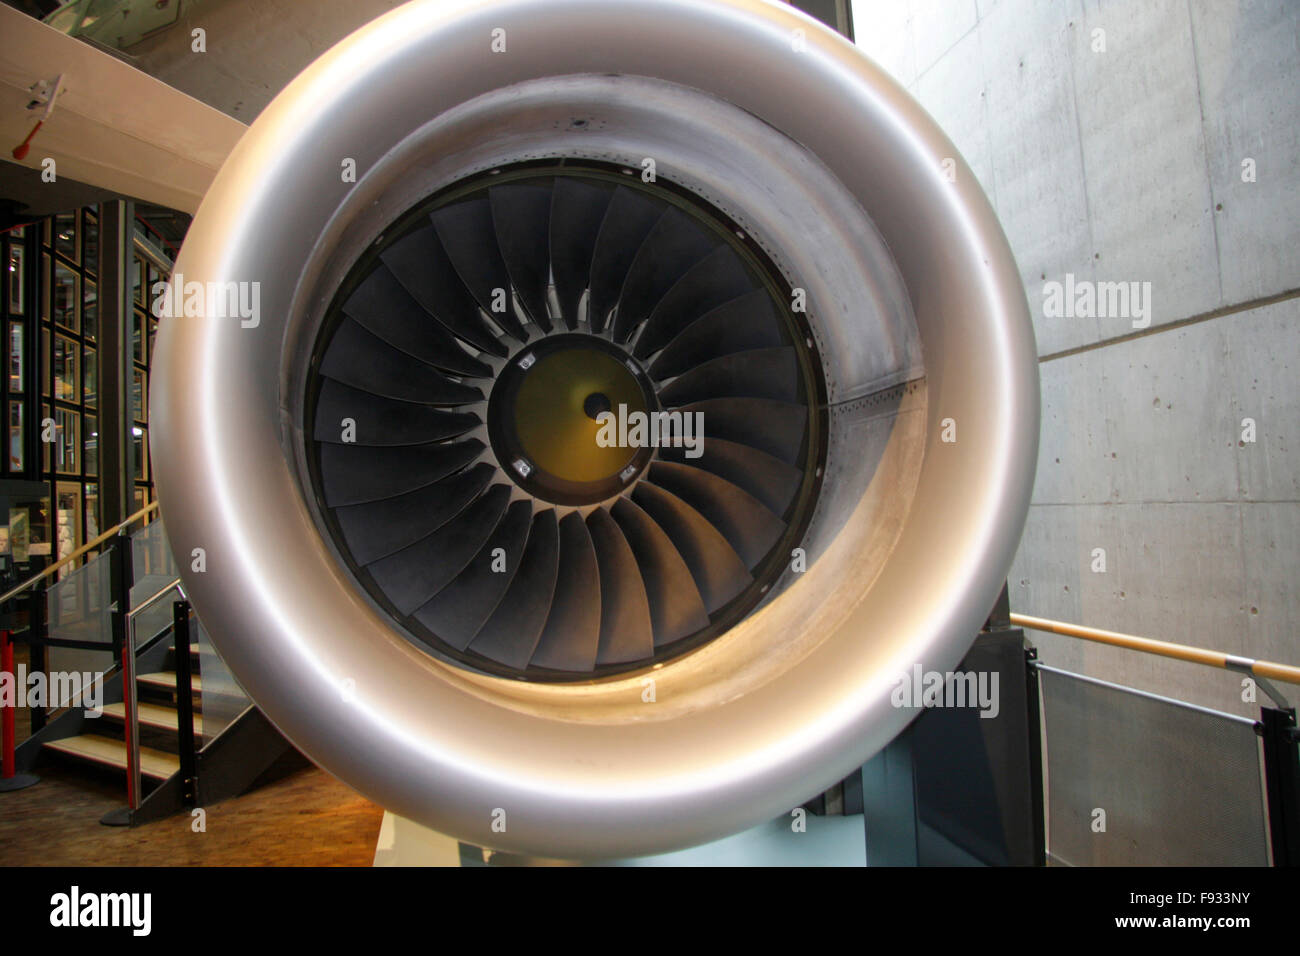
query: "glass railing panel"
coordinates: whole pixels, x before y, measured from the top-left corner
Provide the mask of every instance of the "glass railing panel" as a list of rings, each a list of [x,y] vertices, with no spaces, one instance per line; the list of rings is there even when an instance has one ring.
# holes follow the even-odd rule
[[[192,623],[192,640],[198,647],[198,667],[196,672],[200,679],[200,688],[196,695],[202,715],[202,737],[205,742],[219,735],[252,703],[209,640],[208,634],[195,617]]]
[[[156,519],[132,534],[133,584],[131,591],[131,607],[137,608],[178,577],[178,569],[168,544],[162,519]],[[172,623],[171,601],[163,600],[141,612],[136,619],[136,636],[139,643],[144,642]]]
[[[45,592],[46,612],[50,637],[54,639],[104,644],[104,651],[97,650],[50,647],[47,652],[47,671],[54,673],[99,675],[116,664],[112,653],[111,598],[111,555],[105,553],[92,558],[80,567],[66,572],[62,579],[50,585]]]

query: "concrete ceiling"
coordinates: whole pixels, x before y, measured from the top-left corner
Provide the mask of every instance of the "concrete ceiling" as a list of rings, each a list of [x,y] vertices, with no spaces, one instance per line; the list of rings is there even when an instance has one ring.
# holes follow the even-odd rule
[[[124,50],[131,63],[139,69],[248,125],[279,91],[316,58],[358,28],[401,4],[403,0],[207,0],[184,6],[177,24]],[[205,30],[206,53],[192,51],[192,31],[198,28]]]
[[[187,212],[194,212],[216,173],[246,129],[243,124],[106,53],[67,36],[10,7],[0,5],[0,31],[7,39],[0,47],[0,139],[7,152],[28,137],[43,112],[27,108],[35,100],[30,88],[38,81],[63,78],[53,111],[32,138],[30,152],[16,162],[31,171],[51,170],[54,184],[17,173],[6,175],[5,181],[20,192],[2,194],[15,205],[47,209],[52,202],[68,200],[47,188],[66,180]]]

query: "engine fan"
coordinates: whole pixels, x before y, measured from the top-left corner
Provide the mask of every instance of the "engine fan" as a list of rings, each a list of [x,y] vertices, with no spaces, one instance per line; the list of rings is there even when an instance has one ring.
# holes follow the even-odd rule
[[[363,258],[344,285],[320,345],[310,404],[315,489],[350,566],[374,599],[421,642],[453,659],[501,676],[559,680],[609,675],[670,659],[729,629],[771,589],[801,539],[824,457],[817,360],[777,273],[739,239],[735,228],[662,183],[654,188],[612,170],[572,167],[500,171],[420,206]],[[627,419],[665,422],[665,442],[626,444]],[[624,443],[599,443],[602,413],[623,424]]]

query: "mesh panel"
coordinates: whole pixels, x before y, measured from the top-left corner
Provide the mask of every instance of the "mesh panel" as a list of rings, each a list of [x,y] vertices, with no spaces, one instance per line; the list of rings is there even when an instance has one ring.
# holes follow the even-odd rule
[[[1040,668],[1047,756],[1049,854],[1055,864],[1095,866],[1136,865],[1267,866],[1267,840],[1257,740],[1253,722],[1044,667]],[[1094,810],[1105,810],[1105,832],[1094,832]]]

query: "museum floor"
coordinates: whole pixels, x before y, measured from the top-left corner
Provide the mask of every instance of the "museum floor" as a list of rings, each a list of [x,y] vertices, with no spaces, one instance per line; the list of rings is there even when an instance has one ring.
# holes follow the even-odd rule
[[[194,832],[192,816],[185,814],[135,828],[111,828],[99,824],[100,816],[123,803],[121,776],[116,774],[88,775],[83,767],[66,767],[42,762],[40,784],[19,792],[0,794],[0,865],[145,866],[185,865],[370,866],[384,810],[292,753],[267,773],[262,784],[247,794],[207,808],[205,832]]]

